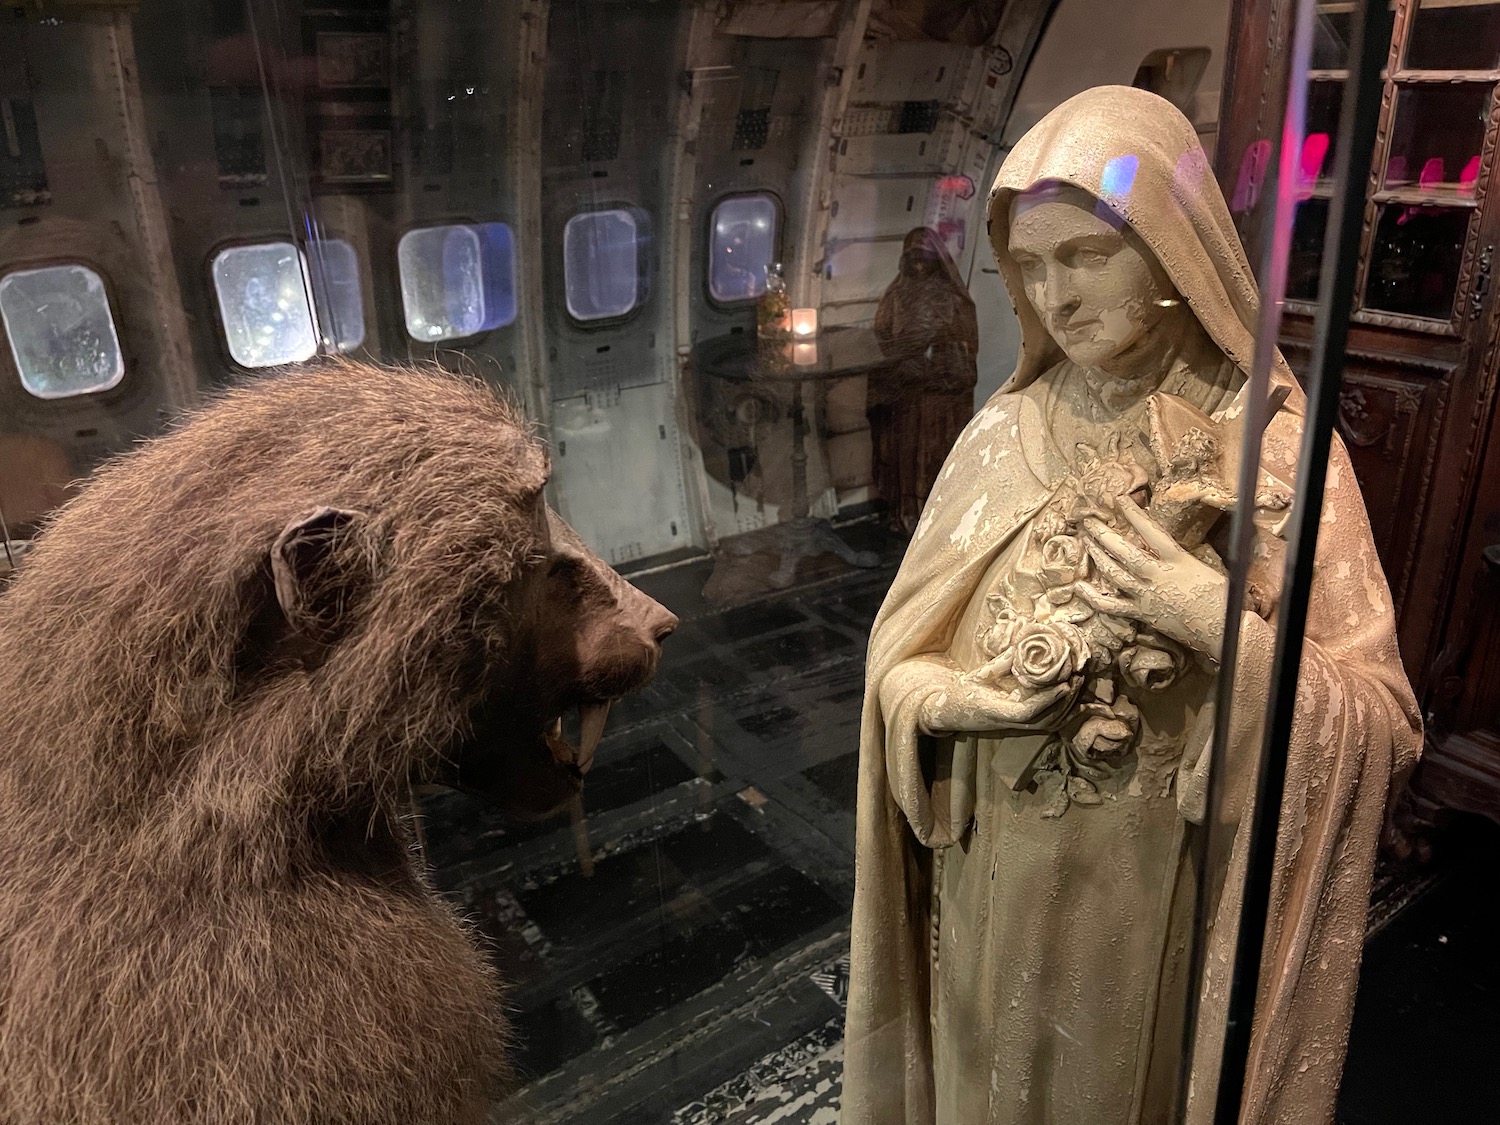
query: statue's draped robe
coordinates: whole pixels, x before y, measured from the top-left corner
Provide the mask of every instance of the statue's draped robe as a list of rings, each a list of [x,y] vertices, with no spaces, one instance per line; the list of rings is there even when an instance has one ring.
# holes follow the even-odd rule
[[[1068,469],[1040,403],[1061,357],[1028,306],[1019,305],[1023,345],[1016,375],[972,420],[950,454],[871,635],[861,736],[855,900],[842,1119],[845,1125],[1157,1124],[1173,1093],[1185,990],[1202,987],[1199,1059],[1217,1058],[1242,881],[1248,798],[1269,682],[1274,624],[1245,615],[1225,766],[1229,798],[1221,822],[1200,827],[1204,728],[1189,731],[1182,768],[1161,795],[1130,796],[1049,819],[993,776],[1005,746],[979,739],[969,761],[924,768],[916,723],[932,682],[923,666],[948,659],[972,667],[975,610]],[[1330,1123],[1347,1036],[1376,842],[1391,781],[1409,768],[1420,744],[1420,719],[1396,649],[1393,608],[1347,453],[1336,438],[1330,460],[1287,777],[1245,1108],[1248,1125]],[[1103,199],[1145,239],[1216,344],[1243,371],[1250,363],[1257,300],[1250,272],[1190,125],[1162,100],[1137,90],[1089,90],[1052,113],[1014,149],[991,195],[991,233],[1010,292],[1022,292],[1007,246],[1010,195],[1043,180],[1067,181]],[[1207,980],[1186,981],[1184,955],[1191,882],[1185,857],[1209,836],[1230,856],[1211,907]],[[1263,466],[1283,481],[1294,480],[1303,401],[1278,355],[1271,376],[1291,394],[1263,436]],[[1196,1067],[1188,1121],[1210,1121],[1216,1074]],[[1136,158],[1131,183],[1109,182],[1105,165],[1120,152]],[[1243,388],[1218,414],[1230,425],[1243,413]],[[1131,831],[1131,847],[1098,828],[1110,819]],[[1274,536],[1273,520],[1256,520],[1261,541]]]
[[[910,530],[916,523],[933,482],[951,446],[973,413],[978,337],[975,307],[945,246],[936,233],[922,226],[910,232],[903,243],[902,270],[880,298],[873,327],[884,353],[897,361],[888,369],[871,373],[867,407],[872,443],[872,472],[877,490],[890,509],[892,520]],[[921,251],[939,267],[928,275],[914,276],[907,271],[908,257]]]

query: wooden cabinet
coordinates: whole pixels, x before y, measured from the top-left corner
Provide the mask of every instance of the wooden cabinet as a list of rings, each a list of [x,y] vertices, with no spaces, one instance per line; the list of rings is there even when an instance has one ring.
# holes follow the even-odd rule
[[[1349,448],[1396,604],[1403,656],[1431,726],[1425,758],[1406,801],[1407,827],[1420,827],[1443,806],[1481,812],[1500,820],[1500,575],[1484,564],[1484,550],[1500,541],[1500,451],[1495,408],[1500,351],[1500,320],[1490,283],[1500,238],[1497,143],[1500,139],[1500,2],[1482,0],[1397,0],[1377,143],[1368,181],[1362,241],[1338,426]],[[1217,170],[1252,256],[1269,235],[1270,192],[1256,192],[1258,173],[1279,124],[1293,5],[1285,0],[1238,0],[1233,17]],[[1300,372],[1310,357],[1312,322],[1347,62],[1348,31],[1353,2],[1320,3],[1307,96],[1307,122],[1281,341],[1287,360]]]

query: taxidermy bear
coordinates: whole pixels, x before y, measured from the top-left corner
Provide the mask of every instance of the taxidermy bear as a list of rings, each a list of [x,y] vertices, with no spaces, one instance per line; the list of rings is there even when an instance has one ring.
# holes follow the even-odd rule
[[[42,533],[0,604],[0,1125],[242,1125],[480,1123],[504,1074],[499,984],[467,928],[422,880],[410,818],[413,785],[457,785],[524,812],[553,810],[577,793],[611,701],[649,680],[675,618],[591,554],[541,500],[549,462],[514,411],[483,388],[443,374],[340,362],[237,389],[178,429],[103,469]],[[560,719],[579,709],[577,745],[564,739]]]

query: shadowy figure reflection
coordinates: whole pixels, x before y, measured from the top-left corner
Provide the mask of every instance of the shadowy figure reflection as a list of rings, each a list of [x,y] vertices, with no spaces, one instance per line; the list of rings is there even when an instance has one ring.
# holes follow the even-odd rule
[[[898,275],[881,297],[873,327],[884,353],[898,362],[870,376],[867,405],[872,441],[873,478],[880,496],[888,505],[888,523],[893,530],[909,535],[914,528],[939,469],[973,412],[978,335],[975,307],[939,235],[927,226],[911,230],[904,240]]]

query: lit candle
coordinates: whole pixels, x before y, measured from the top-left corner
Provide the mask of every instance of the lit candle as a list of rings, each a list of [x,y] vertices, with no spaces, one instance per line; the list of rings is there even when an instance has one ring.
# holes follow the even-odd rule
[[[817,343],[813,342],[797,342],[793,344],[793,361],[795,365],[802,366],[814,365],[818,362]]]
[[[792,310],[792,325],[794,337],[803,338],[809,338],[815,336],[818,330],[818,310],[814,308],[797,308]]]

